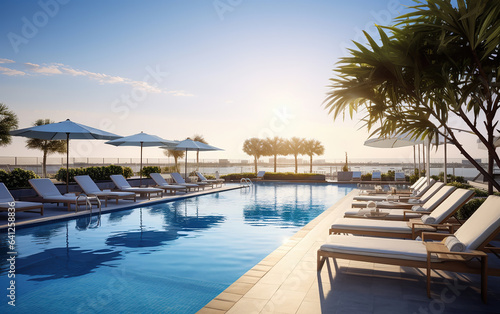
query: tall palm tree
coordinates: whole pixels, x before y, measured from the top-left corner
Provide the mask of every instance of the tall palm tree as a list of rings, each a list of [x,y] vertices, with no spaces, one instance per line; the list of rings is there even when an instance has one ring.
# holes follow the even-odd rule
[[[266,152],[266,155],[273,156],[274,158],[274,172],[278,171],[277,170],[277,156],[280,155],[286,155],[286,152],[284,151],[285,147],[284,148],[285,140],[280,137],[276,136],[273,138],[266,138],[264,141],[265,148]]]
[[[245,141],[243,145],[243,151],[247,154],[254,157],[254,160],[255,172],[257,175],[258,160],[261,156],[265,156],[266,154],[263,140],[258,138],[252,138],[245,140]]]
[[[11,143],[11,136],[9,133],[10,131],[18,128],[18,119],[16,114],[8,108],[4,103],[0,103],[0,146],[5,146]]]
[[[176,171],[179,172],[178,161],[179,158],[184,158],[185,154],[186,153],[182,150],[176,150],[168,149],[164,151],[164,154],[169,157],[173,157]]]
[[[37,149],[42,151],[43,153],[42,169],[43,177],[47,178],[47,172],[46,168],[47,156],[53,153],[67,153],[66,141],[62,140],[47,140],[30,138],[26,140],[26,147],[29,149]],[[49,119],[37,119],[33,124],[33,126],[37,126],[55,123]]]
[[[200,142],[205,144],[209,144],[208,143],[204,138],[202,135],[195,134],[193,137],[193,138],[188,137],[188,139],[192,139],[191,140]],[[197,166],[197,171],[199,171],[199,149],[196,154]]]
[[[320,141],[313,139],[309,140],[305,140],[304,143],[304,153],[310,157],[310,173],[312,173],[313,157],[313,155],[317,155],[319,156],[324,154],[324,147],[321,143]]]
[[[292,137],[292,138],[287,140],[286,145],[290,154],[294,155],[295,163],[295,173],[298,173],[298,155],[300,155],[304,154],[304,141],[306,140],[296,137]]]

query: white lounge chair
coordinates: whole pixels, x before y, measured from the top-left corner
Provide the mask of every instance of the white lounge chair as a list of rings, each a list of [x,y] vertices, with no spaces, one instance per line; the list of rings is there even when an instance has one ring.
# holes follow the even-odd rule
[[[263,180],[266,171],[258,171],[256,177],[251,179],[253,181],[259,180]]]
[[[431,197],[423,204],[416,204],[397,202],[375,202],[376,208],[380,208],[383,213],[387,213],[387,215],[381,215],[371,217],[370,212],[371,209],[367,207],[368,203],[362,208],[349,210],[344,213],[344,217],[355,218],[374,218],[386,220],[407,220],[411,218],[419,218],[422,214],[430,213],[456,190],[456,188],[452,186],[443,186],[440,190]]]
[[[354,197],[354,200],[365,201],[369,201],[382,200],[388,196],[386,195],[395,195],[393,194],[399,195],[399,197],[407,197],[407,198],[411,197],[418,198],[428,191],[436,181],[434,179],[430,179],[429,184],[426,183],[428,182],[424,179],[419,182],[414,189],[407,191],[394,191],[396,192],[390,191],[387,193],[380,193],[377,189],[373,190],[364,190],[360,191],[360,195]]]
[[[201,186],[204,190],[204,186],[205,188],[206,184],[200,184],[186,183],[184,179],[179,173],[171,173],[170,175],[177,185],[181,185],[187,187],[189,191],[190,190],[195,190],[199,191],[199,189]]]
[[[487,199],[453,236],[447,234],[423,232],[421,240],[410,241],[406,240],[338,235],[331,235],[325,244],[323,244],[317,252],[317,268],[319,272],[327,258],[342,259],[419,268],[427,268],[427,293],[430,298],[430,273],[432,269],[456,272],[479,273],[482,281],[481,292],[483,300],[486,303],[487,289],[487,274],[500,276],[500,269],[489,269],[486,252],[499,250],[495,247],[487,245],[500,233],[500,197],[490,195]],[[427,240],[443,240],[440,242],[424,242]],[[480,263],[471,259],[473,257],[480,258]]]
[[[381,171],[375,170],[376,171],[372,171],[372,176],[371,180],[374,181],[381,181]]]
[[[216,186],[220,184],[222,187],[222,182],[216,179],[208,179],[201,173],[197,171],[195,172],[198,177],[200,181],[200,182],[204,182],[212,185],[213,187],[214,185]]]
[[[180,191],[187,192],[188,188],[186,186],[180,185],[173,185],[168,183],[160,173],[150,173],[150,177],[155,181],[156,185],[156,187],[164,189],[165,191],[169,191],[174,193],[175,195],[177,191]]]
[[[35,202],[15,201],[15,200],[4,183],[0,183],[0,211],[5,211],[10,212],[9,208],[14,208],[16,212],[26,211],[27,212],[38,212],[36,211],[32,211],[38,209],[40,214],[43,215],[43,204]]]
[[[373,196],[360,195],[353,197],[353,200],[358,202],[353,202],[353,207],[366,207],[366,201],[385,201],[389,200],[396,201],[404,203],[413,204],[420,204],[424,203],[440,190],[445,184],[441,182],[435,182],[428,190],[419,197],[415,196],[402,195],[392,194],[381,196],[383,195],[371,195]]]
[[[427,231],[434,231],[438,229],[454,230],[455,225],[451,224],[443,224],[458,211],[458,209],[474,196],[474,191],[463,189],[457,189],[449,196],[430,213],[426,213],[419,218],[412,219],[409,221],[395,221],[353,218],[338,218],[332,225],[329,232],[339,234],[343,233],[369,236],[392,237],[414,239],[422,232]],[[417,212],[409,211],[412,215]]]
[[[136,194],[133,192],[125,192],[105,191],[101,191],[94,181],[92,180],[90,176],[86,175],[79,176],[75,176],[74,178],[85,194],[89,196],[95,196],[99,198],[104,198],[105,202],[105,207],[107,207],[107,203],[108,199],[116,199],[116,204],[118,204],[119,199],[130,199],[136,202]]]
[[[148,199],[151,199],[151,194],[155,194],[158,196],[162,197],[163,195],[163,189],[147,187],[142,188],[140,187],[131,187],[130,185],[125,178],[121,175],[111,175],[110,177],[113,182],[117,188],[118,189],[125,192],[133,192],[142,195],[147,195]]]
[[[352,174],[352,179],[350,180],[355,181],[360,181],[361,179],[361,171],[353,171]]]
[[[71,204],[75,204],[75,211],[78,211],[78,205],[85,205],[87,201],[83,198],[79,198],[75,193],[70,193],[63,195],[60,192],[57,188],[50,180],[51,179],[30,179],[29,182],[33,188],[42,199],[41,202],[48,203],[57,203],[58,206],[60,202],[61,203],[66,204],[69,212]]]

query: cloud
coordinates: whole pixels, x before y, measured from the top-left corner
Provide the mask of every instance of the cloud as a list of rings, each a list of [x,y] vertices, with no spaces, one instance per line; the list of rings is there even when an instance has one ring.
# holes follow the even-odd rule
[[[30,76],[42,75],[46,76],[61,75],[78,76],[85,77],[91,80],[99,82],[101,84],[119,84],[128,85],[133,88],[140,89],[152,93],[163,93],[181,97],[189,97],[193,95],[181,90],[176,90],[170,91],[159,88],[156,83],[151,84],[145,81],[138,81],[123,77],[108,75],[108,74],[92,72],[84,70],[75,69],[70,66],[59,63],[44,64],[42,65],[27,62],[23,64],[26,68],[26,72],[10,68],[0,67],[0,75],[15,76],[29,75]],[[13,60],[0,58],[0,63],[16,63]]]
[[[21,76],[26,75],[26,73],[22,71],[17,70],[3,67],[0,67],[0,74],[1,74],[9,76]]]
[[[15,61],[8,59],[0,58],[0,63],[15,63]]]

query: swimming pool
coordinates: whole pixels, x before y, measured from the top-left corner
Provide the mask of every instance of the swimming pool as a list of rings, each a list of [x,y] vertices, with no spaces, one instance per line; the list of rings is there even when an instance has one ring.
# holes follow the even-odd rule
[[[102,214],[100,226],[96,227],[96,216],[92,221],[88,217],[16,230],[16,308],[7,305],[8,297],[4,296],[0,308],[0,312],[29,313],[37,312],[46,313],[194,313],[211,300],[306,224],[351,191],[356,185],[273,183],[257,183],[253,190],[245,189],[222,192],[165,203]],[[0,250],[0,276],[2,289],[8,288],[7,267],[7,238],[3,231]]]

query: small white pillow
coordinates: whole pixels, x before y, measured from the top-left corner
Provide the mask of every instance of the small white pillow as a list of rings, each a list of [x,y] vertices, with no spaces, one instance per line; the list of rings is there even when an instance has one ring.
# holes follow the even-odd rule
[[[419,204],[424,203],[420,200],[416,199],[412,199],[408,200],[408,203],[415,204]]]
[[[369,201],[367,204],[367,208],[376,208],[377,206],[377,204],[373,201]]]
[[[430,216],[431,215],[423,215],[421,218],[422,222],[425,224],[434,224],[435,222],[435,218]]]
[[[454,236],[449,236],[444,239],[444,243],[450,251],[451,252],[464,252],[466,249],[465,245],[461,242]]]

